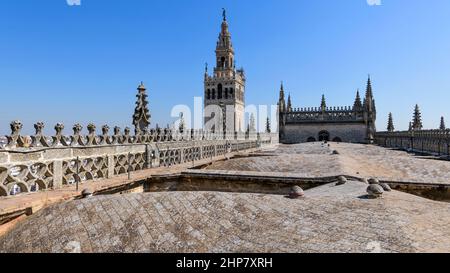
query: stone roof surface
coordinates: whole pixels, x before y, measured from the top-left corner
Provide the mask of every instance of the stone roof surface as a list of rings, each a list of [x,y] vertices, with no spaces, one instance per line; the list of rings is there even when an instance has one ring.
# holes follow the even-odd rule
[[[87,199],[64,202],[42,210],[20,223],[10,232],[0,239],[0,252],[69,252],[73,251],[90,252],[369,252],[373,251],[388,252],[450,252],[450,203],[438,202],[395,191],[385,193],[381,199],[365,199],[366,184],[351,181],[341,186],[329,184],[305,191],[307,197],[294,200],[278,195],[271,195],[207,192],[172,192],[98,196]]]
[[[345,143],[330,143],[330,146],[320,143],[306,143],[295,145],[282,145],[259,153],[259,157],[255,155],[248,157],[237,158],[227,161],[216,162],[205,169],[209,170],[252,171],[271,173],[277,173],[281,176],[292,174],[299,175],[303,177],[323,177],[341,175],[346,175],[360,177],[376,177],[380,179],[394,181],[404,181],[428,183],[450,184],[450,161],[438,160],[432,157],[418,156],[401,151],[388,149],[377,146]],[[333,155],[332,151],[339,151],[338,155]]]

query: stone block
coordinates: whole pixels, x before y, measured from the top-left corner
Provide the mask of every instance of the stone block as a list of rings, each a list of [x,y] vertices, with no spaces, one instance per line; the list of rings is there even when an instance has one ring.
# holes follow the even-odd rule
[[[31,153],[10,153],[10,162],[13,163],[20,163],[32,161],[38,161],[42,160],[43,156],[42,155],[43,152],[33,152]]]
[[[72,149],[68,148],[63,148],[65,149],[49,149],[45,150],[42,152],[43,158],[43,160],[51,160],[58,159],[69,158],[73,157],[72,153]]]
[[[63,176],[62,165],[62,161],[58,160],[53,162],[53,188],[56,189],[61,188],[63,183]]]
[[[4,164],[8,163],[9,159],[9,154],[8,152],[0,151],[0,164]]]

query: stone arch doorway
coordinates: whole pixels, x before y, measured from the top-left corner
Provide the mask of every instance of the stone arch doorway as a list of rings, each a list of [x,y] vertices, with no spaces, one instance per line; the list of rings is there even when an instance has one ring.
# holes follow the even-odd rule
[[[329,141],[330,139],[330,133],[327,131],[320,131],[318,135],[319,142],[320,141]]]
[[[342,139],[339,137],[335,137],[334,139],[333,137],[333,142],[337,142],[338,143],[342,142]]]
[[[316,139],[313,137],[309,137],[307,140],[307,142],[316,142]]]

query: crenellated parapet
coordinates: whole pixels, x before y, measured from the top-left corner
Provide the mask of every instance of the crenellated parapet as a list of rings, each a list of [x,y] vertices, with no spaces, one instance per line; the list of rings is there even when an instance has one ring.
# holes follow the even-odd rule
[[[364,119],[363,115],[361,111],[356,111],[352,107],[348,106],[344,106],[340,107],[324,107],[294,108],[286,112],[286,121],[285,119],[286,124],[296,123],[321,122],[362,122]]]
[[[288,144],[319,141],[328,141],[360,143],[373,143],[376,130],[376,112],[375,101],[373,95],[371,79],[369,75],[367,83],[365,96],[362,101],[358,88],[353,106],[345,106],[329,107],[323,94],[320,103],[317,107],[293,108],[291,95],[285,101],[285,92],[283,82],[281,85],[278,103],[278,129],[280,138],[280,142]]]

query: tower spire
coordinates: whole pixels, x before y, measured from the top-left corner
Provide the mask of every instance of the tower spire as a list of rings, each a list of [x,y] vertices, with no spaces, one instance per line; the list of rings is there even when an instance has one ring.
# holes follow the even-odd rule
[[[284,89],[283,81],[281,82],[280,93],[280,100],[284,100],[283,101],[285,100],[285,96]]]
[[[423,127],[421,118],[421,114],[420,109],[418,104],[416,104],[413,117],[412,125],[412,129],[415,130],[422,130]]]
[[[217,42],[216,51],[216,66],[215,71],[226,71],[227,76],[232,76],[235,66],[234,51],[231,40],[231,35],[228,29],[228,24],[226,20],[226,13],[223,8],[223,19],[221,27],[221,31]]]
[[[388,122],[387,130],[390,132],[394,132],[395,128],[393,122],[393,118],[392,113],[389,113]]]
[[[446,127],[444,118],[442,115],[440,123],[440,130],[446,130]]]
[[[325,96],[323,93],[321,103],[321,107],[320,107],[322,111],[325,111],[327,106],[326,103]]]
[[[374,101],[372,86],[370,74],[367,81],[366,91],[363,107],[365,111],[369,113],[374,113],[374,119],[376,114],[375,99]]]
[[[376,131],[376,124],[375,126],[376,118],[376,112],[375,101],[373,95],[371,79],[370,74],[368,77],[365,97],[363,107],[364,119],[366,123],[367,129],[367,141],[369,144],[374,142],[374,138]]]
[[[279,99],[278,104],[280,114],[281,113],[286,111],[286,105],[284,89],[283,82],[281,82],[281,84],[279,94]]]
[[[271,133],[271,126],[269,117],[267,117],[266,122],[266,131],[265,129],[266,133]]]
[[[355,100],[354,105],[353,107],[355,111],[361,110],[362,106],[362,103],[360,95],[359,88],[357,91]]]
[[[289,92],[287,107],[288,112],[292,112],[292,107],[291,96]]]
[[[136,106],[133,117],[133,124],[135,127],[135,131],[137,132],[141,132],[147,129],[150,124],[150,118],[151,116],[149,112],[148,105],[146,90],[146,89],[143,82],[141,82],[137,89],[138,89],[138,94],[135,96],[137,97]]]
[[[373,98],[373,93],[372,89],[371,78],[369,74],[367,84],[365,97],[366,101],[372,100]]]

